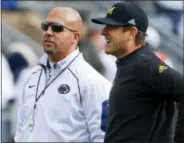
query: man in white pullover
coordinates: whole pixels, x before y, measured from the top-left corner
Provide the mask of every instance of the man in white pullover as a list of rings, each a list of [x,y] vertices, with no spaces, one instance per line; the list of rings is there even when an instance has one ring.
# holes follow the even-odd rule
[[[46,53],[40,60],[38,66],[34,68],[29,77],[25,83],[24,90],[18,114],[18,119],[15,137],[15,142],[103,142],[106,126],[108,103],[108,99],[111,86],[111,83],[108,81],[89,65],[84,59],[77,46],[78,41],[80,40],[81,34],[82,23],[80,15],[73,9],[65,7],[58,7],[51,10],[48,15],[46,21],[41,23],[41,27],[44,32],[43,43],[44,52]]]

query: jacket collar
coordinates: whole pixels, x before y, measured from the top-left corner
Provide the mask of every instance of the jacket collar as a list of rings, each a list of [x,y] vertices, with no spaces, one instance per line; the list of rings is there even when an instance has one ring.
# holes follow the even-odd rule
[[[79,48],[76,49],[76,50],[71,53],[66,57],[60,61],[58,62],[57,63],[58,68],[64,67],[68,65],[80,52],[79,53]],[[50,65],[49,59],[47,54],[44,54],[40,59],[38,63],[43,67],[48,68],[52,68],[52,65]]]

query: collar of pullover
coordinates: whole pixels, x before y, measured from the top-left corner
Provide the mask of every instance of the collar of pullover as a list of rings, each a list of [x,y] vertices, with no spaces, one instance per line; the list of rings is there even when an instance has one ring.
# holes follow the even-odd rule
[[[78,47],[76,50],[71,53],[66,57],[60,61],[56,63],[53,63],[48,60],[48,56],[49,55],[45,54],[40,58],[39,63],[41,65],[47,68],[61,68],[62,67],[63,68],[67,66],[76,56],[80,53]]]

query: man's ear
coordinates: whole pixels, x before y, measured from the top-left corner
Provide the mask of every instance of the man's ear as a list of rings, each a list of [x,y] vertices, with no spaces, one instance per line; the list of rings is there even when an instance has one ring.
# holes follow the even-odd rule
[[[131,34],[130,32],[131,36],[131,40],[136,38],[136,36],[138,33],[138,29],[136,27],[132,27],[131,30]]]
[[[76,41],[74,42],[75,44],[77,40],[77,44],[81,38],[81,33],[77,32],[76,31],[73,35],[73,41]]]

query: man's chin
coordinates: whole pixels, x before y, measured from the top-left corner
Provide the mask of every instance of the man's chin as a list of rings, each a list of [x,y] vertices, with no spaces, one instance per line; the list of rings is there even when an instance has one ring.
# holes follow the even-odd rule
[[[113,55],[113,52],[107,49],[106,48],[105,53],[109,55]]]
[[[50,54],[54,54],[55,53],[53,49],[46,48],[48,49],[44,49],[44,52],[50,55]]]

